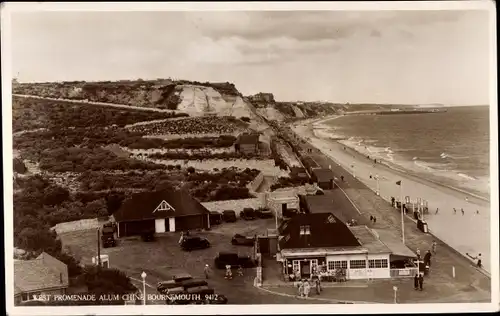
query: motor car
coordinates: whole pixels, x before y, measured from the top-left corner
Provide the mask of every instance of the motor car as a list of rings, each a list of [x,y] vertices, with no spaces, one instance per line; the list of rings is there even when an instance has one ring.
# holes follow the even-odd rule
[[[189,279],[191,280],[186,280],[179,283],[179,285],[183,287],[186,291],[189,289],[204,286],[208,286],[208,284],[206,280],[202,279]]]
[[[172,278],[172,280],[175,280],[177,282],[181,282],[186,280],[193,279],[193,277],[188,273],[181,273],[174,275]]]
[[[241,215],[239,216],[245,220],[254,220],[256,217],[255,212],[253,208],[244,208],[240,214]]]
[[[201,294],[202,298],[205,294],[207,295],[216,293],[215,292],[215,290],[207,285],[199,285],[201,286],[192,287],[187,289],[186,292],[190,294]]]
[[[114,231],[113,227],[108,226],[104,226],[102,230],[101,231],[101,241],[104,248],[111,247],[115,247],[116,245],[116,241],[114,237]]]
[[[222,213],[215,211],[210,211],[209,220],[210,218],[210,224],[213,225],[219,225],[221,224],[223,220],[223,216]]]
[[[258,218],[264,219],[269,218],[273,218],[274,216],[273,212],[270,210],[266,208],[260,208],[256,210],[255,213]]]
[[[225,222],[236,222],[237,220],[236,212],[233,210],[224,210],[223,213],[223,218]]]
[[[235,234],[232,238],[231,243],[234,245],[240,245],[249,246],[253,246],[255,242],[255,238],[254,237],[250,237],[244,236],[240,234]]]
[[[256,266],[255,261],[248,256],[241,256],[236,253],[228,252],[220,252],[214,260],[214,264],[217,269],[225,269],[226,265],[229,265],[233,267],[237,267],[241,265],[244,268],[252,268]]]
[[[181,243],[181,247],[184,251],[188,251],[200,249],[205,249],[210,247],[210,242],[205,238],[204,238],[197,236],[191,236],[187,237],[184,237],[184,238]]]

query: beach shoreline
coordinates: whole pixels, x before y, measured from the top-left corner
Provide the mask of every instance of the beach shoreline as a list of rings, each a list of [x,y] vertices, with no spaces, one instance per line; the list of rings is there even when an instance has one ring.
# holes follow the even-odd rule
[[[419,181],[425,184],[433,184],[456,192],[468,196],[469,199],[474,198],[491,204],[490,193],[472,189],[467,187],[461,187],[450,184],[443,179],[435,179],[425,175],[409,169],[383,158],[377,157],[377,163],[385,166],[395,172],[397,172],[404,176],[413,177],[415,181]],[[357,149],[351,144],[341,142],[344,140],[348,139],[348,136],[336,138],[327,136],[323,137],[316,134],[316,127],[323,125],[328,121],[332,121],[339,118],[344,117],[344,114],[335,116],[319,119],[311,122],[310,131],[315,137],[320,138],[327,142],[334,142],[343,146],[354,154],[362,156],[365,158],[368,154]],[[300,125],[305,125],[305,122]]]
[[[377,191],[377,185],[374,176],[379,175],[379,187],[380,196],[389,202],[392,196],[397,200],[401,200],[399,189],[403,191],[402,197],[409,196],[413,202],[418,196],[428,201],[429,213],[425,215],[425,219],[429,225],[429,230],[437,237],[466,257],[466,253],[476,255],[481,252],[484,262],[485,271],[490,271],[490,202],[483,197],[434,181],[421,178],[403,170],[399,170],[384,163],[375,163],[365,155],[333,139],[325,139],[314,134],[314,126],[342,116],[332,116],[319,119],[299,122],[292,126],[293,131],[307,141],[340,166],[347,172],[353,174],[352,165],[357,178],[373,191]],[[396,184],[401,179],[404,187],[399,188]],[[465,210],[467,216],[461,214],[461,207]],[[457,209],[457,215],[452,212],[453,206]],[[440,214],[435,214],[436,208],[440,208]],[[464,234],[464,232],[475,232],[475,234]],[[476,215],[475,210],[481,211]],[[467,195],[468,201],[464,200]]]

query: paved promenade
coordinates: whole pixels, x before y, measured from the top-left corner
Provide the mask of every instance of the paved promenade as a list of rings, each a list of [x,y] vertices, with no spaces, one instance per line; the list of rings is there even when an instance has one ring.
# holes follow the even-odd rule
[[[429,297],[425,301],[439,300],[440,296],[445,301],[468,302],[473,301],[482,302],[489,301],[491,296],[491,281],[487,273],[476,268],[473,262],[467,259],[445,243],[430,234],[426,234],[417,229],[416,224],[412,218],[405,216],[404,220],[405,226],[405,237],[406,245],[415,252],[418,248],[423,253],[430,249],[433,241],[437,240],[437,255],[433,255],[431,275],[427,277],[425,282],[427,286],[434,289]],[[373,228],[389,230],[397,239],[401,236],[401,214],[381,197],[376,195],[372,190],[310,144],[306,143],[302,145],[305,149],[313,149],[312,157],[324,168],[331,166],[332,170],[338,179],[342,174],[346,180],[342,184],[339,180],[340,189],[333,189],[329,194],[334,194],[337,202],[346,208],[345,212],[352,214],[353,218],[359,216],[358,210],[365,219],[364,223]],[[361,292],[353,291],[351,301],[362,296],[364,301],[374,301],[368,297],[364,297]],[[412,280],[402,281],[398,280],[404,284],[409,284],[407,289],[412,289]],[[368,219],[370,215],[375,216],[377,220],[376,224],[372,224]],[[350,200],[355,205],[349,208],[345,200]],[[452,275],[452,267],[455,267],[455,279]],[[347,196],[339,194],[341,188]],[[386,288],[388,282],[379,283]]]

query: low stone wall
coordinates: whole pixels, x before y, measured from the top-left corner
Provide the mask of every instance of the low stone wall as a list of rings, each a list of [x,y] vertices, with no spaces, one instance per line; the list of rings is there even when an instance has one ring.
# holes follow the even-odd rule
[[[101,226],[97,218],[92,218],[94,219],[86,219],[75,221],[63,223],[60,223],[51,228],[51,229],[56,231],[57,234],[69,232],[72,232],[84,230],[96,229]]]
[[[222,212],[225,210],[234,210],[238,217],[243,208],[250,208],[257,209],[261,207],[264,207],[265,203],[265,198],[260,197],[256,197],[256,198],[233,200],[220,201],[206,202],[200,203],[210,211]]]
[[[261,171],[256,177],[256,178],[249,183],[247,184],[247,188],[248,188],[251,194],[255,193],[256,191],[262,183],[264,179],[264,175]]]

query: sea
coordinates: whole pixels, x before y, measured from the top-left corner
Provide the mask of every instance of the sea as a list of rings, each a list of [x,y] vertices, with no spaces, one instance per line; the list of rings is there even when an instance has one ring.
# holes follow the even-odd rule
[[[323,122],[315,127],[315,134],[323,138],[329,138],[337,141],[361,153],[381,161],[391,167],[435,182],[480,196],[489,199],[490,189],[490,164],[489,153],[490,149],[489,106],[463,106],[461,107],[445,107],[446,112],[414,114],[370,115],[347,115]]]

